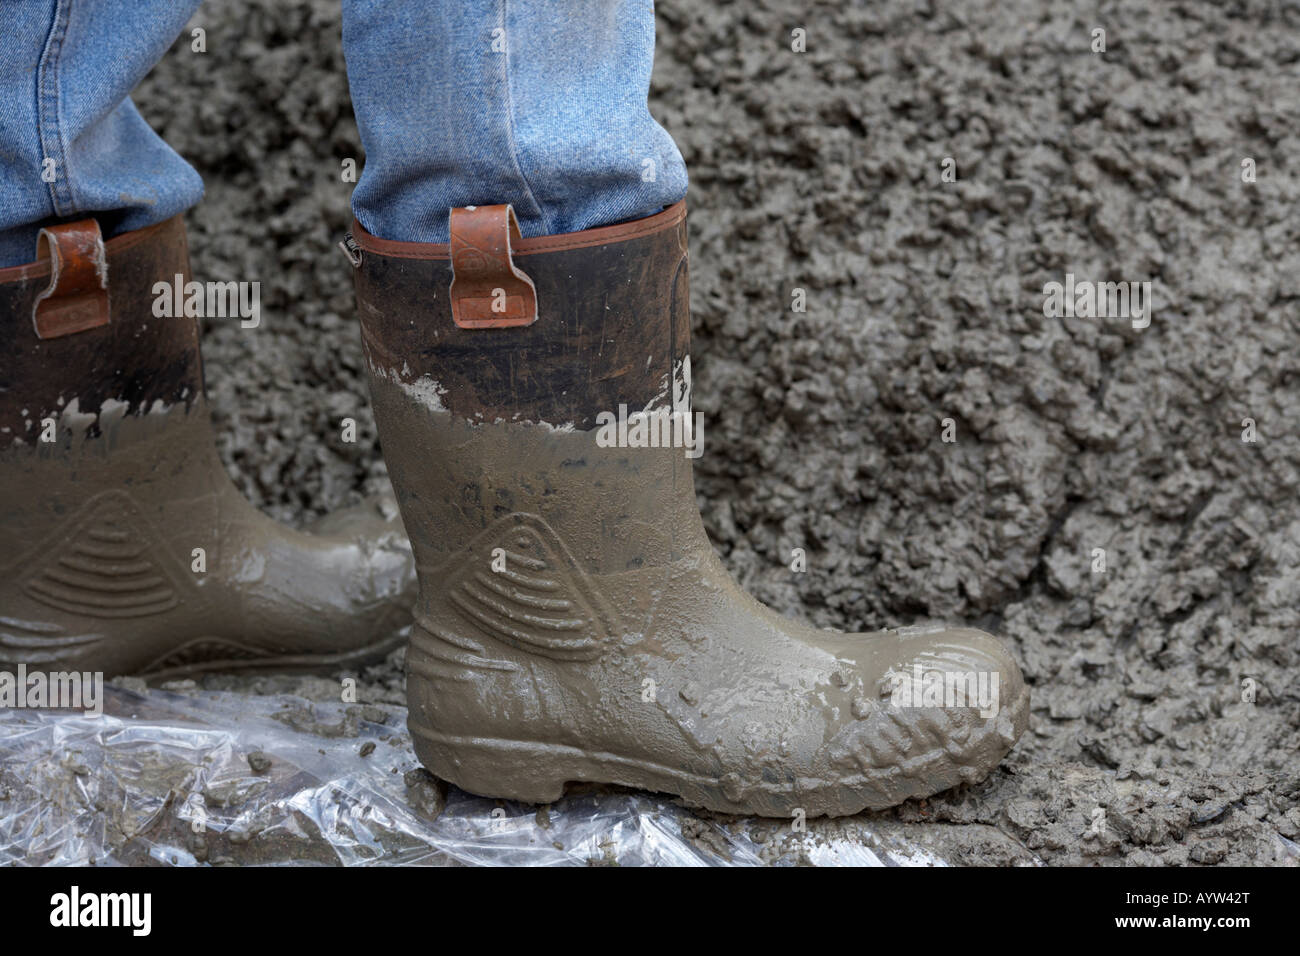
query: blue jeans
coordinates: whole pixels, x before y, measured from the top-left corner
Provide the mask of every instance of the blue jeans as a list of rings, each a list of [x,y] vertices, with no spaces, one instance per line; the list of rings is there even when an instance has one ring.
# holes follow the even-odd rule
[[[343,0],[343,52],[366,159],[352,198],[354,215],[368,231],[385,239],[445,243],[451,207],[511,202],[526,236],[569,232],[652,214],[684,197],[687,183],[685,166],[673,141],[651,116],[646,103],[653,57],[654,19],[650,0]],[[200,0],[0,0],[0,268],[33,260],[37,232],[43,224],[96,216],[107,237],[160,222],[197,204],[204,190],[198,173],[155,134],[130,101],[129,93],[173,43]]]

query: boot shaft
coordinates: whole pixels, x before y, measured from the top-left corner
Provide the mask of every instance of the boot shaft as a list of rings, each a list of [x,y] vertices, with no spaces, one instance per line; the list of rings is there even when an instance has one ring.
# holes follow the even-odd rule
[[[108,404],[128,417],[142,414],[157,405],[191,407],[203,398],[203,385],[196,319],[185,317],[157,318],[154,311],[156,285],[188,282],[190,270],[185,228],[179,216],[155,226],[132,232],[103,243],[103,263],[98,267],[106,273],[106,322],[72,332],[37,320],[34,314],[42,301],[51,306],[63,293],[62,286],[49,295],[54,264],[49,243],[43,243],[44,256],[29,264],[0,270],[0,318],[5,334],[0,337],[0,453],[16,445],[39,446],[49,418],[57,421],[72,408],[82,416],[97,416]],[[62,273],[96,270],[93,262],[62,262]],[[99,434],[99,421],[82,417],[91,438]]]
[[[354,227],[362,258],[355,278],[374,409],[384,433],[384,454],[398,493],[419,566],[430,570],[513,516],[529,516],[556,530],[579,564],[599,575],[670,563],[687,550],[706,546],[695,502],[689,457],[665,435],[660,447],[625,447],[618,423],[639,412],[659,412],[655,427],[673,428],[672,412],[689,412],[689,315],[685,209],[682,203],[646,220],[578,233],[518,241],[513,248],[514,262],[536,286],[538,320],[528,326],[462,329],[453,319],[451,295],[453,272],[448,245],[384,242]]]
[[[226,482],[215,452],[205,403],[197,320],[188,316],[155,316],[156,290],[189,280],[190,268],[184,221],[178,217],[101,243],[94,220],[50,230],[37,262],[0,271],[0,394],[0,566],[19,560],[64,521],[100,521],[94,502],[107,497],[111,521],[148,522],[151,537],[165,537],[175,529],[214,520],[216,495]],[[124,493],[135,502],[129,506],[113,503]],[[78,274],[88,282],[69,283]],[[138,517],[141,506],[152,516]]]

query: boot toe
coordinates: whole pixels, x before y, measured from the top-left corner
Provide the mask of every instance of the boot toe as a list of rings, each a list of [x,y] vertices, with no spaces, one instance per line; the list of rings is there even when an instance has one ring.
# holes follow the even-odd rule
[[[913,628],[872,636],[875,641],[893,641],[882,649],[890,663],[881,671],[879,659],[858,669],[862,679],[851,705],[851,718],[839,728],[824,752],[832,770],[847,788],[857,788],[864,808],[884,807],[983,779],[1011,749],[1027,723],[1028,695],[1020,669],[1000,641],[990,635],[971,629]]]
[[[341,545],[339,562],[352,566],[352,581],[363,581],[371,603],[397,605],[405,612],[414,604],[417,584],[411,545],[403,527],[396,503],[390,492],[368,497],[357,505],[334,510],[304,529],[316,539],[328,539]],[[357,599],[366,600],[365,595],[358,594]]]

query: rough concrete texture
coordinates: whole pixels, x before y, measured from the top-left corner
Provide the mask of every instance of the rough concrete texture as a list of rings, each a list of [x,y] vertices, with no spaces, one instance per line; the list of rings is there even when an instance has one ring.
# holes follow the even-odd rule
[[[697,408],[708,415],[697,490],[712,540],[741,582],[778,610],[844,630],[943,619],[976,623],[1008,638],[1034,689],[1030,731],[989,781],[878,815],[963,863],[1211,864],[1293,862],[1300,825],[1300,506],[1300,396],[1294,352],[1300,327],[1300,144],[1295,62],[1300,55],[1300,10],[1281,3],[1057,5],[1042,0],[876,3],[662,0],[652,110],[678,141],[689,167]],[[264,326],[254,333],[214,320],[203,342],[229,472],[256,503],[278,517],[303,520],[383,484],[384,469],[367,406],[347,266],[334,245],[349,221],[341,158],[362,155],[348,100],[334,0],[228,0],[196,16],[209,33],[206,56],[180,42],[138,93],[141,111],[208,180],[208,200],[191,215],[196,278],[262,280]],[[1070,273],[1097,281],[1153,281],[1155,318],[1144,331],[1117,320],[1044,318],[1043,285]],[[401,700],[396,659],[363,675],[363,699]],[[210,677],[213,686],[275,689],[279,684]],[[356,445],[339,441],[343,416],[360,422]],[[792,548],[808,550],[807,573],[788,570]],[[807,29],[807,53],[791,52],[791,29]],[[1106,53],[1091,53],[1092,28],[1106,29]],[[793,288],[807,290],[807,312],[790,311]],[[957,182],[941,181],[944,157],[956,160]],[[943,418],[954,419],[957,442],[940,441]],[[1259,441],[1243,443],[1243,418],[1255,420]],[[1243,184],[1241,161],[1250,157],[1259,181]]]

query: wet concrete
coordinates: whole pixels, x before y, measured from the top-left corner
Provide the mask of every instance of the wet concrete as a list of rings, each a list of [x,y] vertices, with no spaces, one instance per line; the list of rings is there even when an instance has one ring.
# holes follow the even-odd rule
[[[1300,403],[1294,356],[1300,317],[1295,219],[1300,98],[1293,73],[1300,32],[1268,6],[1149,9],[1136,0],[1107,5],[1104,17],[1039,1],[965,3],[954,11],[907,3],[805,3],[798,14],[772,2],[693,4],[661,0],[659,50],[651,108],[679,143],[690,167],[696,408],[707,414],[708,444],[695,472],[705,523],[728,569],[773,608],[845,630],[959,619],[1004,635],[1034,691],[1030,730],[988,782],[873,816],[968,863],[1266,863],[1281,860],[1300,833],[1300,703],[1296,678],[1300,623]],[[206,177],[209,199],[190,218],[197,277],[263,281],[261,330],[210,322],[203,348],[225,461],[242,490],[277,518],[306,519],[383,486],[384,470],[367,406],[347,265],[334,245],[349,221],[340,160],[361,153],[348,105],[335,2],[225,2],[200,12],[210,52],[198,57],[180,43],[140,91],[140,109]],[[1107,319],[1044,319],[1042,286],[1069,273],[1110,281],[1153,281],[1156,317],[1147,330]],[[397,658],[360,675],[361,700],[400,701]],[[278,688],[274,679],[207,678],[252,693]],[[789,53],[790,29],[807,29],[808,53]],[[1093,27],[1107,29],[1107,53],[1089,52]],[[356,418],[358,442],[342,442],[340,418]],[[808,571],[788,570],[794,547],[807,549]],[[807,312],[791,313],[791,289],[806,289]],[[956,160],[957,183],[941,182],[945,156]],[[1241,182],[1242,159],[1254,159],[1258,182]],[[1242,443],[1243,418],[1255,420],[1259,441]],[[953,419],[957,442],[941,442],[942,419]],[[1106,550],[1106,572],[1093,573],[1096,548]]]

